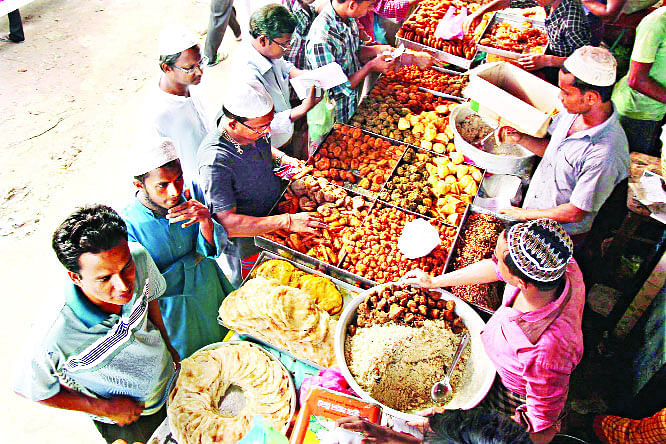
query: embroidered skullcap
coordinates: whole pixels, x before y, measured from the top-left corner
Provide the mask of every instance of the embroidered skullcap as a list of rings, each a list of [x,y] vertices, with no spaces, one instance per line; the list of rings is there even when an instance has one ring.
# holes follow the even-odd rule
[[[573,244],[569,236],[560,224],[550,219],[539,219],[515,225],[508,230],[507,236],[508,251],[513,262],[524,275],[536,281],[545,283],[555,281],[563,275],[567,265],[573,254]]]
[[[573,74],[576,78],[590,85],[601,86],[610,86],[614,84],[616,79],[616,74],[617,62],[613,55],[605,48],[589,46],[583,46],[574,51],[565,61],[563,65],[569,73]]]
[[[261,117],[267,115],[273,108],[273,102],[270,95],[259,81],[255,80],[252,80],[232,86],[224,98],[223,107],[234,115],[250,119]],[[222,110],[218,115],[218,122],[222,115]]]
[[[196,35],[184,25],[180,24],[171,24],[162,29],[159,36],[158,43],[158,52],[160,56],[166,56],[180,53],[198,44],[198,39]]]
[[[149,137],[136,148],[135,156],[133,158],[132,176],[138,176],[150,172],[178,158],[176,149],[171,139],[163,137]]]

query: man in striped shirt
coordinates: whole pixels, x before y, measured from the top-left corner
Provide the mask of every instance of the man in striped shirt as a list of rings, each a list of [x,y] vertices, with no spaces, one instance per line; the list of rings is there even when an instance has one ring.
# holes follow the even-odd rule
[[[164,404],[169,386],[175,372],[174,363],[179,361],[178,354],[170,343],[165,329],[157,299],[166,289],[165,281],[145,249],[138,244],[128,244],[126,225],[116,212],[102,204],[79,208],[67,218],[55,232],[52,245],[69,278],[65,286],[64,301],[48,320],[36,325],[37,330],[45,329],[35,344],[26,348],[27,354],[22,360],[13,389],[22,396],[49,406],[89,413],[102,436],[109,443],[117,439],[146,442],[166,416]]]

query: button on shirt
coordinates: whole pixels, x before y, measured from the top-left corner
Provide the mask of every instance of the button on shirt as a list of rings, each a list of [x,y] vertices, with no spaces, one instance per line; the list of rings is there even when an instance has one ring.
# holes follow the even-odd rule
[[[260,54],[251,44],[246,44],[243,53],[247,55],[247,60],[240,70],[247,70],[248,74],[241,72],[238,77],[252,79],[259,81],[270,95],[273,101],[275,114],[271,126],[271,146],[278,148],[284,145],[293,137],[293,124],[291,117],[289,73],[295,67],[292,63],[281,58],[277,59],[269,59]]]
[[[537,310],[523,313],[511,307],[519,292],[519,288],[506,284],[502,304],[489,320],[481,335],[485,351],[497,369],[502,382],[507,389],[526,397],[526,404],[518,407],[517,411],[521,417],[528,416],[528,432],[538,432],[546,429],[556,422],[567,398],[570,375],[583,356],[582,317],[585,298],[585,289],[581,271],[575,261],[571,260],[565,271],[565,287],[556,300]],[[496,273],[501,276],[496,268]]]
[[[173,361],[160,332],[148,318],[148,302],[158,298],[166,289],[165,281],[145,249],[137,243],[129,243],[136,270],[136,277],[133,298],[123,306],[120,314],[111,314],[102,311],[82,294],[78,287],[69,281],[65,285],[65,302],[47,325],[45,334],[31,348],[26,349],[27,355],[21,362],[14,386],[15,391],[35,402],[53,397],[61,391],[61,385],[90,397],[107,399],[116,396],[127,396],[146,404],[142,415],[149,415],[160,409],[166,399],[166,390],[174,374]],[[112,422],[107,418],[93,418],[105,422]]]
[[[570,235],[585,233],[589,231],[597,213],[618,183],[628,177],[630,162],[627,139],[615,112],[603,123],[587,130],[574,133],[567,137],[568,132],[578,115],[563,112],[554,118],[549,128],[551,138],[543,157],[533,176],[524,201],[523,208],[530,209],[550,209],[562,204],[570,203],[588,213],[581,221],[562,225]]]
[[[358,55],[361,45],[358,26],[354,18],[344,19],[340,17],[329,3],[326,7],[314,21],[307,38],[306,49],[306,57],[309,69],[315,69],[337,61],[348,78],[361,69],[361,65]],[[354,113],[357,107],[359,98],[359,91],[347,82],[328,90],[329,96],[336,101],[335,120],[339,123],[346,123]]]
[[[214,129],[214,115],[205,99],[204,92],[201,85],[189,85],[189,97],[174,95],[161,90],[158,83],[152,87],[145,99],[143,111],[141,116],[144,129],[150,135],[171,138],[178,153],[185,180],[194,182],[198,182],[196,158],[197,149],[207,133]]]

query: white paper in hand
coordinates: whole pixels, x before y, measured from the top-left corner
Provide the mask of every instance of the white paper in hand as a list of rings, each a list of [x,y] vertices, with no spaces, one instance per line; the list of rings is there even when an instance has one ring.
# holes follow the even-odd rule
[[[398,241],[398,247],[404,256],[408,259],[416,259],[427,255],[440,244],[440,238],[437,229],[424,219],[416,219],[416,220],[406,223],[404,228]]]
[[[291,84],[300,100],[306,99],[309,88],[317,86],[325,90],[335,87],[348,81],[347,77],[338,63],[334,62],[313,70],[307,71],[301,75],[290,79]]]

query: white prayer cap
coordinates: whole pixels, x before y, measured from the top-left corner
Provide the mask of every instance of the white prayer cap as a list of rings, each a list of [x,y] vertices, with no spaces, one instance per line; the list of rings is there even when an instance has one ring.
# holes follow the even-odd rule
[[[196,35],[185,26],[181,24],[171,24],[162,29],[159,36],[158,45],[158,49],[159,55],[163,56],[176,54],[186,50],[198,44],[198,39]]]
[[[233,86],[228,92],[224,99],[223,107],[234,115],[250,119],[261,117],[267,115],[273,108],[273,102],[270,95],[259,81],[255,80],[250,81]]]
[[[168,138],[155,136],[147,138],[137,147],[133,158],[132,175],[136,177],[150,172],[178,158],[177,152],[172,140]]]
[[[606,48],[587,46],[583,46],[574,51],[574,53],[565,60],[564,67],[570,73],[580,80],[588,84],[598,86],[610,86],[615,84],[617,63],[613,55]]]

